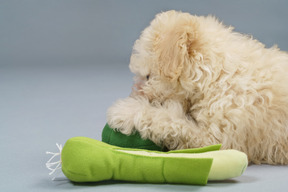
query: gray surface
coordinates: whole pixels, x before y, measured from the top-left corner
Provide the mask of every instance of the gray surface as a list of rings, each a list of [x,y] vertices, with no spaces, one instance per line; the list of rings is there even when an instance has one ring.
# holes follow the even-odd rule
[[[210,183],[205,187],[181,185],[132,184],[128,183],[74,185],[67,180],[51,181],[44,165],[48,158],[44,151],[52,151],[56,150],[55,142],[64,144],[68,138],[76,136],[86,136],[101,140],[101,131],[106,121],[105,116],[106,109],[117,99],[125,97],[129,94],[132,83],[132,75],[128,69],[129,56],[133,43],[157,12],[173,9],[187,11],[193,14],[205,15],[209,14],[216,15],[228,25],[234,25],[237,31],[248,33],[265,43],[268,47],[277,43],[282,50],[288,51],[287,1],[193,1],[136,1],[132,0],[128,1],[107,0],[99,1],[1,1],[0,2],[0,148],[1,155],[0,162],[0,191],[64,191],[68,190],[79,191],[217,191],[287,191],[288,166],[250,166],[243,176],[232,180],[214,183]]]

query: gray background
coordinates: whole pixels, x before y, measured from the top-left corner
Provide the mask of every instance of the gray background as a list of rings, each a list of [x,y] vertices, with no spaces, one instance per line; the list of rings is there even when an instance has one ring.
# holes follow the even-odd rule
[[[211,14],[216,16],[227,25],[233,25],[236,31],[252,35],[269,47],[276,44],[284,51],[288,51],[288,27],[287,23],[288,13],[288,1],[252,1],[248,0],[226,1],[201,0],[195,1],[181,0],[177,1],[165,0],[104,0],[100,1],[84,0],[69,0],[27,1],[0,0],[0,154],[0,191],[59,191],[63,190],[86,191],[207,191],[287,191],[288,166],[250,166],[243,176],[227,181],[211,183],[204,187],[183,185],[169,185],[117,183],[111,184],[74,184],[63,178],[59,181],[51,181],[44,164],[49,158],[44,151],[56,151],[55,142],[64,144],[68,138],[76,136],[85,136],[101,140],[101,131],[106,121],[105,116],[106,110],[115,100],[128,96],[132,85],[132,75],[129,71],[128,66],[131,49],[135,40],[154,17],[156,13],[170,9],[181,10],[192,14],[205,15]]]

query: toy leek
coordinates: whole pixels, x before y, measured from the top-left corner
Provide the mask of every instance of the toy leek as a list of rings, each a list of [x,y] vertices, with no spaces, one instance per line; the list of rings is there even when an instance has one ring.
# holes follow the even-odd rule
[[[119,147],[111,145],[92,139],[84,137],[75,137],[68,140],[59,154],[62,160],[58,163],[51,163],[52,158],[55,158],[55,153],[46,165],[53,172],[62,165],[62,170],[66,177],[72,181],[77,182],[96,182],[108,180],[117,180],[137,182],[158,183],[167,183],[190,184],[205,185],[208,180],[222,180],[240,176],[246,168],[248,163],[246,154],[235,150],[219,150],[222,145],[215,145],[202,148],[181,150],[166,152],[153,151],[138,149],[132,149]],[[52,165],[57,167],[53,170]]]

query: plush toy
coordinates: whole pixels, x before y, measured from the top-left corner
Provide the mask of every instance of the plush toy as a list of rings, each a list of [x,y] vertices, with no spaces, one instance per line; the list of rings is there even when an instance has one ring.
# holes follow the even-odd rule
[[[47,168],[51,170],[52,175],[56,170],[61,169],[66,177],[72,181],[77,182],[98,182],[108,180],[116,180],[151,183],[167,183],[190,184],[205,185],[208,180],[223,180],[239,176],[243,173],[246,168],[248,163],[246,154],[235,150],[219,150],[222,145],[215,145],[202,148],[179,150],[166,152],[138,149],[126,148],[110,145],[106,143],[85,137],[74,137],[67,141],[63,148],[57,144],[60,152],[56,153],[46,152],[53,155],[46,164]],[[61,156],[60,161],[56,162],[52,162],[56,156]]]

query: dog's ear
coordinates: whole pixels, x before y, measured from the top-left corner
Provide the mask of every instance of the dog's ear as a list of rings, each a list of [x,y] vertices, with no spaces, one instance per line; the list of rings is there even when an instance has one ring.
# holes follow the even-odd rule
[[[157,52],[159,65],[160,75],[172,81],[177,80],[180,76],[183,70],[185,63],[189,62],[190,59],[191,47],[195,38],[195,32],[193,32],[193,27],[189,25],[184,26],[176,27],[170,31],[164,34],[162,38],[158,41],[156,50]]]

